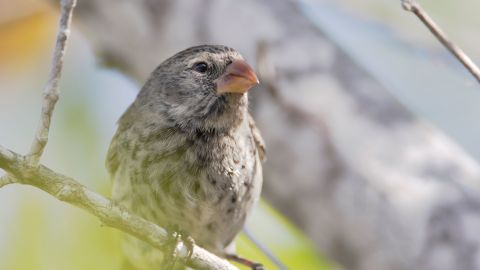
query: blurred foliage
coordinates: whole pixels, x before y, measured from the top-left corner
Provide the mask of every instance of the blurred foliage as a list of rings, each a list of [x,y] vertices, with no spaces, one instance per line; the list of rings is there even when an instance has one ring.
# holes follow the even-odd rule
[[[0,269],[19,270],[52,269],[117,269],[121,262],[120,235],[118,231],[102,227],[97,219],[81,210],[72,207],[59,202],[40,191],[34,190],[30,187],[7,187],[15,190],[16,194],[21,197],[13,218],[13,224],[10,228],[9,235],[7,252],[0,255]],[[0,191],[0,195],[5,191]]]
[[[45,5],[35,5],[23,11],[15,17],[15,5],[9,4],[3,4],[0,6],[3,11],[0,18],[0,70],[7,69],[10,71],[27,66],[37,59],[45,49],[54,44],[54,35],[56,22],[57,18],[56,13]],[[11,17],[5,18],[7,14]],[[11,13],[7,13],[9,9]]]

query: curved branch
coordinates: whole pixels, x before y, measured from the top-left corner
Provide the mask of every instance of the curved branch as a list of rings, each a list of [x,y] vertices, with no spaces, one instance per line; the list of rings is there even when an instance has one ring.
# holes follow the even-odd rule
[[[161,249],[168,239],[167,233],[163,228],[140,217],[130,213],[106,198],[88,189],[72,178],[58,173],[42,165],[35,166],[30,163],[26,157],[0,146],[0,167],[12,175],[7,177],[10,183],[14,182],[34,186],[50,194],[60,200],[75,206],[79,207],[96,216],[106,225],[120,230],[147,242],[153,246]],[[186,264],[190,267],[203,270],[239,270],[225,260],[220,258],[204,249],[198,246],[194,246],[192,255],[189,259],[187,247],[181,242],[177,247],[177,253],[180,258],[186,261]]]

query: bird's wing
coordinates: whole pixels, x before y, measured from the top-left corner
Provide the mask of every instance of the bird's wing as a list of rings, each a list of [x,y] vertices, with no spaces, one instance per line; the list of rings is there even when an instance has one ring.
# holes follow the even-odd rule
[[[111,176],[115,175],[119,165],[119,157],[118,153],[119,149],[118,144],[118,139],[119,133],[117,132],[113,138],[109,147],[109,148],[106,159],[105,164],[108,171]]]
[[[266,149],[264,141],[262,137],[258,128],[257,127],[253,118],[250,114],[248,114],[249,120],[249,126],[251,130],[252,135],[256,145],[257,150],[259,153],[259,154],[261,161],[265,161],[266,159]]]
[[[125,138],[122,138],[122,136],[125,136],[125,132],[132,126],[134,122],[131,116],[134,111],[134,102],[120,118],[118,122],[118,127],[116,132],[110,144],[106,159],[105,164],[108,171],[113,178],[119,166],[121,160],[123,147],[125,147]]]

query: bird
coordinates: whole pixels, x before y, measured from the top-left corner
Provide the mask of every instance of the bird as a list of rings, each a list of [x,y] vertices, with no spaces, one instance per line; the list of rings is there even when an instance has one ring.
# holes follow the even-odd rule
[[[248,109],[248,91],[259,83],[256,74],[239,52],[232,48],[221,45],[198,45],[179,52],[161,63],[151,74],[133,102],[120,118],[107,154],[106,165],[112,179],[112,198],[114,202],[145,219],[194,239],[196,244],[219,256],[242,263],[254,269],[263,269],[262,265],[235,255],[234,240],[243,227],[246,220],[260,196],[263,179],[262,172],[262,163],[265,159],[265,144]],[[154,248],[147,243],[127,235],[122,245],[128,264],[135,269],[157,269],[167,260],[166,252]]]

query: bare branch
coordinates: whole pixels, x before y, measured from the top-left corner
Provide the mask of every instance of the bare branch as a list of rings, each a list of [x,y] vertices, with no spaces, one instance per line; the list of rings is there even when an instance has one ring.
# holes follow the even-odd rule
[[[31,164],[38,165],[49,137],[48,136],[52,115],[55,105],[58,100],[60,91],[58,85],[63,67],[63,62],[66,49],[66,45],[70,32],[70,27],[73,10],[76,4],[76,0],[61,0],[61,12],[58,31],[53,56],[52,65],[49,76],[48,82],[44,90],[43,97],[43,102],[40,122],[38,126],[36,134],[31,146],[30,152],[28,155]]]
[[[70,31],[70,27],[73,10],[76,4],[76,0],[62,0],[59,27],[49,79],[43,95],[43,102],[40,123],[31,147],[30,152],[26,157],[0,146],[0,168],[6,171],[7,175],[0,177],[0,188],[11,183],[19,183],[34,186],[69,204],[79,207],[96,216],[106,225],[120,230],[147,242],[160,250],[168,240],[167,232],[161,227],[127,211],[106,198],[88,189],[72,178],[55,172],[39,163],[41,157],[48,140],[49,129],[54,108],[59,98],[59,89],[58,84],[63,67],[63,61],[66,49],[66,44]],[[197,246],[193,246],[193,252],[190,257],[187,247],[184,243],[179,243],[176,247],[176,253],[179,258],[184,260],[189,267],[202,270],[239,270],[226,260],[222,259],[202,248]]]
[[[442,44],[445,47],[456,57],[475,78],[480,82],[480,70],[476,64],[456,45],[448,39],[446,35],[441,29],[433,20],[424,10],[416,0],[402,0],[402,6],[404,9],[413,13],[425,24],[430,31]]]
[[[131,214],[108,199],[88,189],[70,177],[59,174],[42,165],[35,166],[30,163],[25,156],[20,155],[5,148],[0,145],[0,167],[15,177],[16,182],[33,186],[43,190],[60,200],[75,206],[79,207],[96,216],[106,225],[120,230],[147,242],[153,246],[161,249],[166,242],[168,236],[166,231],[157,225],[135,215]],[[200,247],[194,245],[192,257],[188,258],[188,251],[186,246],[181,242],[177,247],[177,253],[180,259],[186,260],[188,266],[195,269],[208,270],[218,269],[219,270],[239,270],[226,260],[222,259]],[[13,180],[12,176],[7,179]]]

